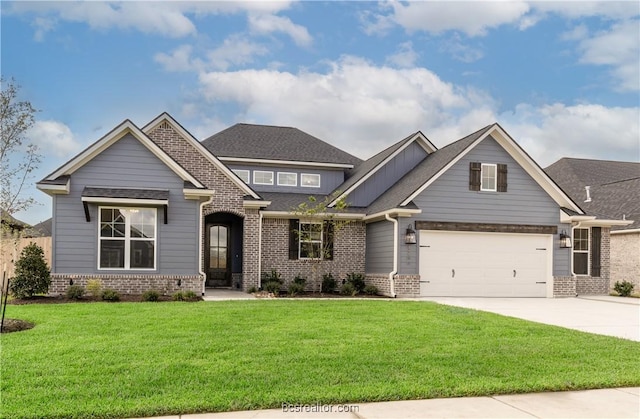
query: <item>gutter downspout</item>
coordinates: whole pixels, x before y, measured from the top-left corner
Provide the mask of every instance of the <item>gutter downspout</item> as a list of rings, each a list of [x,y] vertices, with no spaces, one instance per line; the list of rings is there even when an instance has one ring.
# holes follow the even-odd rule
[[[202,287],[202,296],[206,295],[205,294],[205,290],[206,274],[203,270],[203,240],[204,242],[203,231],[204,217],[203,212],[204,206],[213,202],[214,197],[211,195],[208,200],[201,202],[199,206],[199,229],[198,244],[199,254],[198,271],[199,275],[203,278]]]
[[[389,273],[390,293],[392,298],[396,298],[395,287],[395,282],[394,277],[398,271],[398,220],[391,217],[390,218],[389,213],[385,214],[385,219],[393,223],[394,232],[393,239],[393,270]]]
[[[259,211],[259,215],[258,238],[258,273],[257,271],[258,279],[258,289],[261,289],[262,285],[261,284],[261,264],[262,242],[262,229],[263,217],[263,213],[260,209]]]

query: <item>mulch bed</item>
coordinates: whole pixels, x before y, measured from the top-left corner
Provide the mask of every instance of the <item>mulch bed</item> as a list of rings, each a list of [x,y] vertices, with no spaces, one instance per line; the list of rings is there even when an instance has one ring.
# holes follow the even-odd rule
[[[32,323],[24,320],[17,319],[13,319],[5,318],[2,329],[2,333],[8,333],[21,331],[30,329],[36,326]]]

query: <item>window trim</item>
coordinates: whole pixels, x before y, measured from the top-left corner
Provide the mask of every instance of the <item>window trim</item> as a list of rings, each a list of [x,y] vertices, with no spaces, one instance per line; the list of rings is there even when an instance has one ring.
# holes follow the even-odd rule
[[[301,173],[300,178],[300,185],[301,187],[314,188],[320,188],[321,186],[321,175],[316,173]],[[318,181],[318,185],[306,185],[303,181],[303,177],[305,176],[310,176],[317,177]]]
[[[157,271],[158,267],[157,253],[158,253],[157,239],[158,235],[158,219],[157,208],[153,207],[133,207],[106,205],[104,206],[98,206],[97,227],[97,270],[102,271]],[[102,209],[134,210],[152,210],[154,217],[154,235],[153,239],[147,238],[131,238],[130,233],[131,222],[129,218],[125,216],[125,236],[122,238],[115,238],[101,237],[102,217]],[[101,240],[116,241],[124,241],[124,267],[120,268],[112,267],[101,267]],[[153,268],[131,268],[131,241],[152,241],[154,247]]]
[[[498,169],[497,164],[491,163],[481,163],[480,180],[480,191],[485,192],[497,192],[498,174]],[[493,169],[493,188],[484,188],[484,179],[485,169],[490,167],[494,168]]]
[[[323,222],[311,221],[299,221],[298,226],[298,260],[324,260],[323,250],[324,244],[324,227]],[[303,240],[302,235],[302,225],[313,225],[311,224],[320,225],[320,240]],[[302,257],[301,252],[303,243],[320,243],[320,255],[317,257]]]
[[[277,185],[280,186],[296,187],[298,183],[298,177],[297,173],[293,172],[277,172]],[[282,183],[280,180],[280,175],[293,175],[294,177],[294,184]]]
[[[241,180],[247,184],[251,183],[250,182],[251,176],[250,170],[244,169],[232,169],[232,170]],[[244,179],[244,175],[246,172],[246,180]]]
[[[584,227],[576,228],[575,226],[572,230],[572,235],[573,245],[571,249],[571,271],[573,275],[578,276],[591,276],[591,229],[588,227]],[[583,254],[587,254],[587,273],[575,273],[575,259],[574,257],[576,253]],[[586,250],[577,250],[575,249],[577,241],[576,239],[575,232],[577,230],[587,230],[587,239],[586,237],[587,246]]]
[[[272,171],[254,170],[253,173],[253,184],[256,185],[274,185],[274,172]],[[260,182],[256,181],[256,175],[259,174],[269,174],[271,175],[271,179],[270,183],[266,182]]]

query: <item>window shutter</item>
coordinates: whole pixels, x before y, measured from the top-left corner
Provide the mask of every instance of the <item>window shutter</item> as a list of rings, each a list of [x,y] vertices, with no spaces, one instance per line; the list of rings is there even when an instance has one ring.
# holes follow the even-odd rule
[[[591,277],[601,277],[601,227],[592,227],[591,260],[592,265],[591,268]]]
[[[299,220],[295,219],[290,219],[289,226],[289,260],[297,260],[299,253]]]
[[[324,252],[323,258],[329,260],[333,260],[334,240],[334,225],[332,221],[323,221],[323,234],[324,240],[323,244]]]
[[[507,192],[507,165],[505,164],[497,164],[497,191],[500,192]]]
[[[469,190],[474,191],[480,191],[481,183],[481,162],[470,162],[469,183]]]

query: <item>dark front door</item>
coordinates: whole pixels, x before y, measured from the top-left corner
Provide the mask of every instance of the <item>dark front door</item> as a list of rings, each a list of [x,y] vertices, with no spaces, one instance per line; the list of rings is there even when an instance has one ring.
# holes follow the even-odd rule
[[[207,224],[206,247],[207,274],[206,287],[230,287],[231,283],[230,242],[230,227],[225,224]]]

